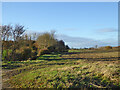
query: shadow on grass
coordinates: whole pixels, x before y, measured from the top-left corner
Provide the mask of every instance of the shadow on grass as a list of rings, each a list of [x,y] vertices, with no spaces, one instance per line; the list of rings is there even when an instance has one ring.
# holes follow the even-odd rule
[[[15,69],[23,66],[27,66],[31,64],[37,64],[39,62],[10,62],[12,63],[7,63],[4,65],[2,65],[2,69]],[[23,64],[25,65],[22,65]]]
[[[22,66],[20,65],[2,65],[2,69],[14,69],[17,68]]]
[[[54,61],[62,60],[64,59],[44,59],[45,60],[49,61],[53,61],[56,60]],[[41,60],[40,58],[39,60]],[[42,60],[43,60],[43,59],[42,59]]]
[[[83,59],[84,60],[97,61],[113,61],[120,60],[120,57],[111,57],[109,58],[61,58],[64,60],[68,59],[73,60],[73,59],[76,60]]]
[[[85,51],[81,52],[83,51],[79,52],[67,52],[64,54],[76,54],[89,53],[101,53],[110,52],[119,51],[117,50],[96,50],[94,51]]]
[[[115,61],[120,60],[120,58],[116,57],[112,57],[108,58],[67,58],[55,59],[51,59],[47,58],[49,59],[43,59],[45,60],[50,61],[54,61],[65,60],[69,60],[67,59],[72,60],[78,60],[82,59],[82,60],[95,61]],[[39,60],[40,60],[40,59],[39,58]]]

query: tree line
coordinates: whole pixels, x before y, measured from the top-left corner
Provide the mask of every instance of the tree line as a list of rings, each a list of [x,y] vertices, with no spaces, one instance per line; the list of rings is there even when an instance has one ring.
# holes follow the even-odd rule
[[[26,30],[24,26],[16,24],[16,25],[12,26],[14,25],[5,25],[1,26],[1,29],[2,33],[1,31],[2,47],[2,60],[13,61],[17,61],[18,59],[18,61],[22,60],[35,59],[41,55],[45,54],[56,53],[67,52],[69,48],[69,46],[65,44],[63,40],[57,40],[55,37],[55,31],[47,32],[41,34],[35,33],[29,34],[25,33]]]

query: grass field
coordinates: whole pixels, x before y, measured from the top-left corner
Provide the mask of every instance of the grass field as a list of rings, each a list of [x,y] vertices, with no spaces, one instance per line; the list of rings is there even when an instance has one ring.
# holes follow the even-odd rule
[[[105,88],[120,87],[120,77],[119,79],[120,71],[120,64],[118,55],[118,51],[113,51],[85,50],[71,50],[67,53],[61,54],[53,54],[41,55],[43,56],[37,58],[37,60],[17,61],[3,62],[2,65],[3,70],[2,73],[3,84],[3,88],[80,88],[84,87],[101,88]]]

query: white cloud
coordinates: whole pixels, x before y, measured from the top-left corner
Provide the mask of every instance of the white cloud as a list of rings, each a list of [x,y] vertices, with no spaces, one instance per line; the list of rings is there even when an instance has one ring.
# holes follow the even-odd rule
[[[60,40],[66,41],[65,42],[65,44],[69,45],[71,47],[79,48],[90,47],[94,47],[95,45],[102,46],[109,46],[107,45],[113,46],[117,46],[118,45],[118,41],[113,39],[96,40],[82,37],[73,37],[65,35],[57,35],[57,39]]]
[[[118,41],[112,38],[105,39],[101,40],[96,40],[88,38],[82,37],[73,37],[61,34],[62,35],[59,34],[57,34],[55,35],[58,40],[62,40],[66,43],[64,44],[71,46],[69,47],[79,48],[90,47],[94,47],[95,45],[102,46],[117,46],[118,45]],[[27,33],[30,34],[35,32],[31,30],[28,30]],[[40,34],[43,32],[38,32],[40,31],[36,32],[36,33]]]
[[[106,28],[102,29],[96,30],[101,33],[114,32],[118,32],[118,30],[113,28]]]

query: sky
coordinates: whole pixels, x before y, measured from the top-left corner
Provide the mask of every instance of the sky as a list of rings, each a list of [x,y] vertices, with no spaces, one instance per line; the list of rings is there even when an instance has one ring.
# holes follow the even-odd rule
[[[102,46],[109,46],[107,45],[113,46],[117,46],[118,44],[118,3],[116,2],[3,2],[2,5],[2,23],[3,25],[10,24],[17,24],[24,25],[27,30],[28,33],[33,32],[40,32],[38,33],[54,30],[56,31],[56,38],[60,40],[61,39],[68,45],[71,47],[77,48],[90,47],[94,47],[95,45]]]

